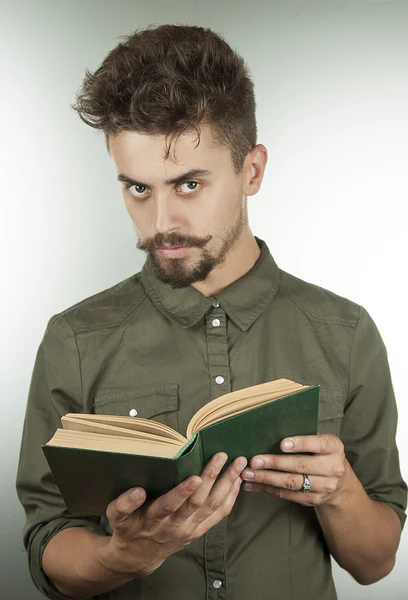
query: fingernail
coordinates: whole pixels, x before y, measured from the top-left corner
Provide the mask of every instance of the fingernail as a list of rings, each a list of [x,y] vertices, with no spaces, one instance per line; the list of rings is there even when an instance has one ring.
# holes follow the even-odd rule
[[[189,483],[189,487],[190,489],[194,489],[198,488],[201,483],[201,481],[199,480],[193,480]]]
[[[215,461],[216,466],[221,466],[226,462],[227,458],[225,455],[221,455],[216,458],[216,463]]]
[[[129,491],[129,495],[131,498],[131,499],[135,501],[140,499],[141,495],[141,493],[139,489],[137,488],[135,488]]]
[[[265,462],[262,458],[259,457],[254,460],[254,467],[258,468],[264,466]]]
[[[246,466],[247,462],[248,461],[244,458],[240,458],[237,462],[236,466],[237,466],[238,469],[242,469]]]
[[[243,477],[245,480],[248,479],[253,479],[255,476],[254,472],[251,470],[249,469],[244,472]]]
[[[244,486],[244,490],[249,491],[253,490],[253,484],[249,483],[244,483],[243,488]]]
[[[284,440],[283,445],[283,449],[288,450],[293,448],[294,446],[294,442],[290,439],[286,439],[288,440]]]

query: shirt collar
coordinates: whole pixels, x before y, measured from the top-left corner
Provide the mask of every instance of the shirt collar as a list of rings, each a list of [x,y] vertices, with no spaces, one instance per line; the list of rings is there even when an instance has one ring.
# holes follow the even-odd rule
[[[275,295],[279,286],[279,269],[272,257],[266,243],[260,239],[255,238],[260,248],[260,255],[257,261],[250,271],[223,290],[217,297],[217,301],[230,318],[241,330],[246,331],[263,311]],[[175,289],[159,280],[154,274],[149,257],[142,268],[141,279],[146,292],[158,310],[171,320],[186,328],[196,325],[204,316],[211,307],[214,300],[214,297],[207,297],[193,287]]]

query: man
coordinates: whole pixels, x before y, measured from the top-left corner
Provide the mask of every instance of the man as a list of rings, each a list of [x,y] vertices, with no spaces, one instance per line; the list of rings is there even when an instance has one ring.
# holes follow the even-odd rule
[[[265,243],[253,236],[247,220],[247,198],[259,191],[267,160],[266,147],[256,143],[255,103],[252,83],[242,59],[216,34],[203,28],[165,25],[133,34],[111,51],[97,71],[87,75],[75,107],[83,121],[103,131],[118,174],[126,207],[139,236],[138,247],[149,255],[141,273],[52,317],[37,354],[27,407],[17,485],[27,516],[25,539],[34,583],[50,598],[161,599],[336,599],[330,564],[330,555],[361,584],[374,583],[392,570],[405,516],[406,488],[400,474],[395,440],[396,408],[384,345],[372,320],[362,307],[279,270]],[[126,492],[109,505],[106,518],[68,514],[39,447],[50,439],[66,412],[90,412],[154,417],[184,433],[190,417],[206,402],[230,391],[285,376],[302,384],[320,383],[319,434],[282,440],[282,456],[239,457],[220,474],[227,457],[222,451],[211,459],[199,477],[194,475],[154,502],[139,487]]]

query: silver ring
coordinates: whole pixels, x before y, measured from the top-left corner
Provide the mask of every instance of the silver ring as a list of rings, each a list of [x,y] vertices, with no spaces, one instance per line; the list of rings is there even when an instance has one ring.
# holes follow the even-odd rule
[[[306,493],[310,492],[311,488],[311,483],[309,477],[305,474],[303,474],[303,482],[300,491],[305,494]]]

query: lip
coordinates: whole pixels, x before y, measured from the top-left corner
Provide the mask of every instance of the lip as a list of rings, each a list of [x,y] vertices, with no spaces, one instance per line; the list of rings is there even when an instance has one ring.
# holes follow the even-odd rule
[[[164,256],[168,258],[177,258],[182,257],[186,254],[190,247],[186,246],[174,246],[172,247],[162,247],[157,249],[157,252],[163,256]]]

